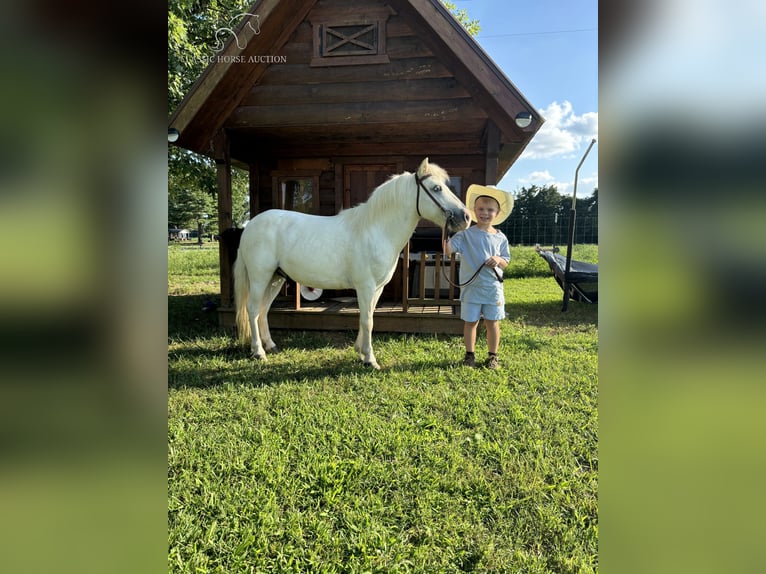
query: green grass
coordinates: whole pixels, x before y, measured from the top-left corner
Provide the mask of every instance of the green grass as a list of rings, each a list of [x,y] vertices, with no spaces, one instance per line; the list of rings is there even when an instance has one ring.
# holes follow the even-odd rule
[[[504,278],[540,277],[550,277],[551,273],[548,265],[537,253],[533,247],[511,247],[511,260],[508,266],[504,271]],[[573,259],[591,263],[598,263],[598,245],[573,245],[572,255]],[[562,247],[560,253],[566,256],[566,247]],[[543,249],[550,249],[550,246],[546,247],[544,245]]]
[[[168,291],[169,295],[189,295],[207,293],[215,295],[219,292],[218,261],[218,244],[208,242],[200,246],[195,243],[180,243],[169,245],[168,250]]]
[[[186,248],[169,246],[169,572],[597,572],[597,307],[572,302],[568,313],[561,314],[561,290],[549,275],[509,279],[505,281],[509,318],[502,322],[501,370],[459,368],[463,348],[460,336],[374,335],[376,355],[384,370],[371,371],[360,365],[352,348],[354,332],[274,332],[282,352],[259,364],[217,327],[216,315],[202,310],[205,299],[217,299],[217,251],[214,246]],[[512,248],[512,256],[520,261],[528,248]],[[485,346],[481,334],[476,357],[483,359]]]

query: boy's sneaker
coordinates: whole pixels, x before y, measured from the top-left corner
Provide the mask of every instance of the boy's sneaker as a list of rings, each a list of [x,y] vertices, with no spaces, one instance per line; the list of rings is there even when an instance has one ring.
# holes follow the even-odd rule
[[[475,366],[475,355],[474,353],[466,352],[465,356],[463,360],[462,365],[467,367],[474,368]]]
[[[485,364],[486,369],[491,369],[493,370],[498,368],[499,366],[498,362],[498,358],[496,354],[489,354],[487,360]]]

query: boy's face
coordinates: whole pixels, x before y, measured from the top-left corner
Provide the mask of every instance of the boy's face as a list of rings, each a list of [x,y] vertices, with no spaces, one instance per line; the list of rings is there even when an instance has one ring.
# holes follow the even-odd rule
[[[493,198],[485,196],[479,196],[474,203],[474,212],[476,216],[478,225],[490,225],[499,212],[499,203]]]

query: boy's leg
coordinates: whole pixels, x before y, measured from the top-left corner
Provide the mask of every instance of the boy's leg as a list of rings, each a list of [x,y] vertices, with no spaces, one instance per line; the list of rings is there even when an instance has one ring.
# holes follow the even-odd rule
[[[499,321],[495,320],[487,320],[485,317],[485,325],[487,333],[488,357],[485,366],[489,369],[496,369],[499,367],[497,354],[499,343],[500,334]]]
[[[475,356],[474,351],[477,331],[478,321],[472,322],[468,321],[464,321],[464,343],[466,352],[462,365],[473,368],[475,366]]]
[[[477,333],[477,328],[481,315],[481,305],[473,303],[462,302],[460,315],[464,323],[463,335],[466,352],[472,353],[474,352]]]
[[[475,349],[475,345],[477,332],[478,321],[473,322],[465,321],[463,333],[464,337],[464,343],[466,351],[467,352],[473,353]]]
[[[493,320],[487,320],[485,317],[485,326],[487,334],[487,339],[488,353],[497,354],[499,345],[500,335],[500,326],[499,321]]]
[[[477,333],[477,329],[480,318],[480,313],[481,305],[462,302],[461,307],[461,318],[464,322],[463,335],[466,354],[463,360],[463,366],[475,367],[475,358],[474,353]]]

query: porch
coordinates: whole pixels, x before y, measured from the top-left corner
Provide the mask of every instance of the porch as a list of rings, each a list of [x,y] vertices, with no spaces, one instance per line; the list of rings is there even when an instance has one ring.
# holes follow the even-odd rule
[[[293,302],[286,299],[279,299],[275,301],[269,313],[269,324],[271,329],[314,330],[332,331],[337,330],[357,330],[359,325],[359,312],[356,299],[352,297],[340,297],[331,299],[308,302],[303,301],[298,309]],[[409,306],[405,312],[402,303],[380,302],[374,312],[374,332],[462,334],[463,326],[459,314],[459,306],[449,305]],[[234,308],[220,308],[220,320],[224,326],[234,327]]]
[[[378,332],[462,334],[463,326],[460,316],[459,288],[455,286],[459,269],[459,254],[444,259],[440,253],[421,251],[411,254],[410,247],[414,245],[419,249],[430,247],[439,236],[431,231],[417,232],[402,253],[394,276],[387,287],[389,297],[382,297],[374,311],[374,330]],[[336,294],[310,301],[300,296],[300,285],[287,283],[282,294],[273,303],[269,313],[269,326],[274,329],[313,330],[357,330],[359,325],[359,311],[356,297]],[[230,306],[219,308],[219,320],[222,327],[231,328],[235,327],[235,308]],[[340,293],[354,293],[349,290]]]

